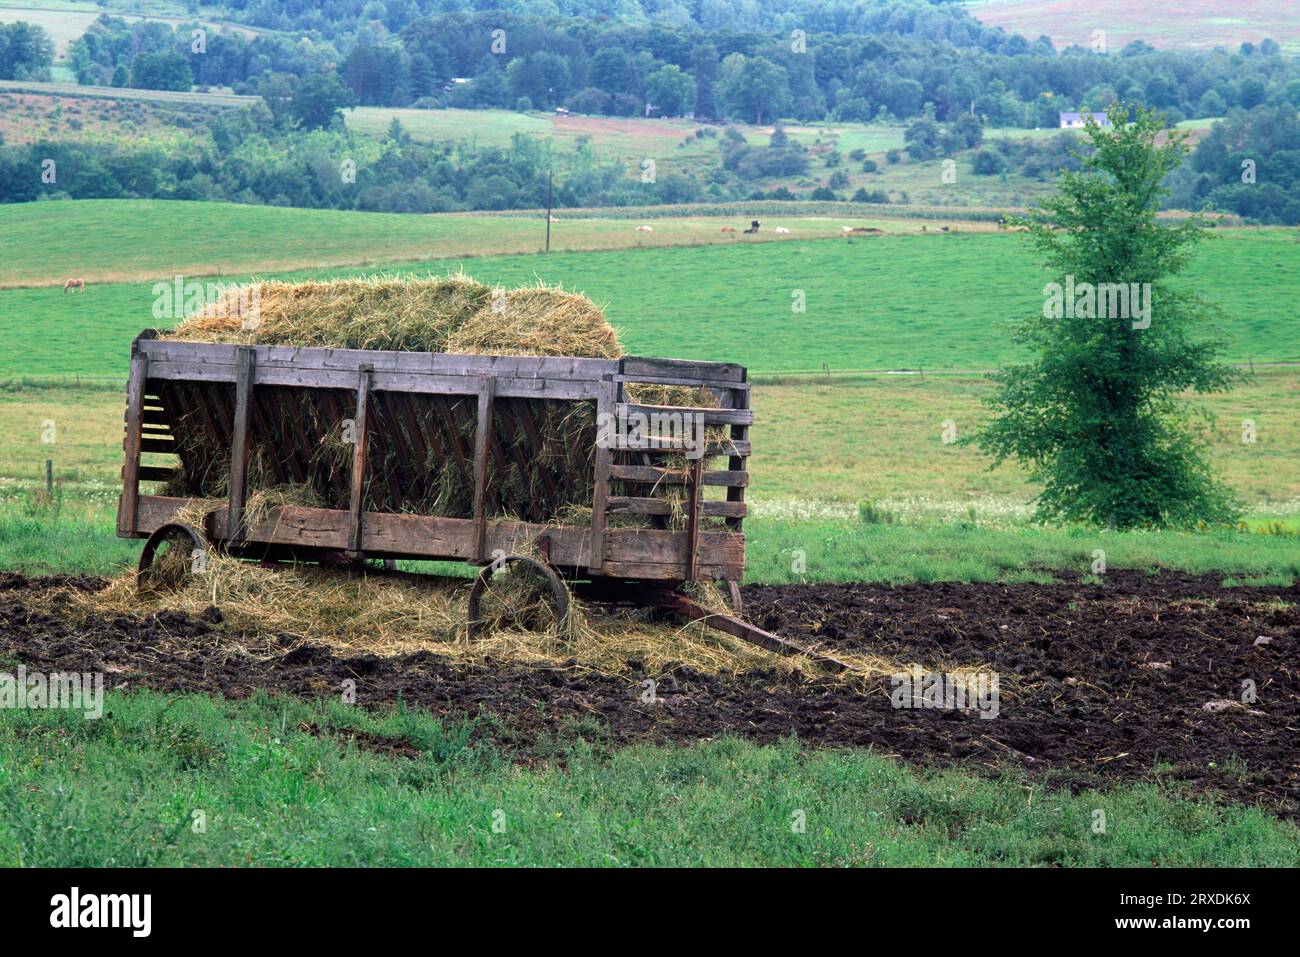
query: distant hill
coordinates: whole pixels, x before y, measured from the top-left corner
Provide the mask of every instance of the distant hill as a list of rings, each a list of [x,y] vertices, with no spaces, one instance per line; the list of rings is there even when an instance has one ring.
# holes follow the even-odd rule
[[[965,5],[970,14],[987,26],[999,27],[1032,40],[1046,34],[1058,49],[1074,44],[1090,48],[1095,30],[1104,30],[1108,48],[1116,51],[1136,39],[1158,49],[1209,50],[1219,46],[1234,50],[1243,42],[1259,43],[1266,38],[1276,41],[1287,52],[1300,54],[1300,20],[1294,0],[1106,0],[972,0]]]

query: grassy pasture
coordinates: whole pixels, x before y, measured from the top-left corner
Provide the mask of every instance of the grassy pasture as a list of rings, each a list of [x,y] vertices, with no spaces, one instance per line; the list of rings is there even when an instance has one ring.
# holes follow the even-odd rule
[[[419,263],[509,253],[536,253],[544,249],[546,226],[544,213],[530,217],[467,213],[408,215],[180,201],[96,200],[6,206],[0,225],[0,287],[58,284],[73,275],[103,283],[166,278],[179,272],[189,276],[234,276],[333,266],[370,266]],[[646,217],[654,231],[638,234],[636,215],[599,216],[578,210],[558,210],[551,230],[552,252],[715,244],[730,245],[778,240],[771,227],[788,221],[793,238],[839,236],[843,225],[875,226],[891,231],[918,231],[917,222],[887,215],[883,208],[880,215],[848,218],[795,214],[769,222],[768,229],[751,238],[719,232],[723,225],[746,227],[749,218],[693,215]],[[925,220],[931,229],[962,223],[959,214],[950,219]],[[982,223],[963,228],[992,228]]]
[[[1010,233],[921,235],[916,222],[890,226],[911,234],[817,241],[799,239],[806,232],[839,230],[836,221],[794,222],[795,238],[754,243],[717,233],[717,220],[655,221],[655,233],[637,234],[628,220],[589,221],[577,227],[658,242],[707,236],[708,245],[482,257],[468,260],[438,256],[386,267],[386,272],[439,273],[462,268],[484,282],[514,285],[541,280],[587,293],[606,307],[631,353],[714,360],[722,357],[747,364],[755,375],[868,369],[982,370],[1019,357],[1000,324],[1013,317],[1041,308],[1043,283],[1048,279],[1021,237]],[[130,338],[142,329],[170,321],[153,317],[153,282],[92,283],[84,294],[63,292],[60,285],[0,290],[0,376],[123,375]],[[1235,361],[1300,361],[1289,304],[1300,294],[1295,262],[1300,251],[1290,231],[1242,230],[1215,235],[1198,253],[1186,281],[1221,305],[1230,316],[1225,324],[1233,342],[1227,356]],[[330,216],[293,219],[299,231],[292,235],[276,233],[276,216],[238,220],[246,229],[206,231],[185,221],[186,208],[163,208],[173,218],[163,223],[144,219],[112,222],[111,207],[95,206],[86,235],[96,235],[100,269],[113,269],[114,256],[166,278],[167,239],[180,231],[196,240],[180,255],[192,261],[212,249],[213,258],[234,255],[249,259],[255,250],[277,243],[283,254],[309,256],[315,244],[347,256],[346,244],[325,232]],[[491,244],[490,235],[517,236],[528,220],[466,216],[416,217],[377,216],[356,221],[396,257],[402,253],[391,233],[407,229],[437,230],[444,249],[458,242]],[[86,221],[56,209],[56,219],[41,227],[39,217],[16,221],[0,231],[16,255],[9,272],[47,280],[51,264],[67,262],[64,251],[76,245],[67,227]],[[293,274],[313,277],[374,272],[375,268],[322,268]],[[245,277],[239,269],[225,269],[228,281]],[[169,204],[193,209],[208,216],[203,204]],[[247,250],[230,255],[245,236]],[[69,276],[91,273],[80,264]]]
[[[86,720],[76,712],[20,711],[0,722],[0,740],[9,770],[0,780],[0,865],[9,866],[372,866],[376,865],[583,866],[1103,866],[1176,865],[1295,866],[1300,860],[1300,832],[1260,811],[1184,797],[1174,782],[1075,794],[1012,776],[997,781],[919,769],[864,751],[816,751],[790,743],[765,747],[729,739],[682,747],[610,749],[594,744],[552,745],[552,753],[524,768],[470,739],[471,726],[446,724],[418,712],[368,714],[356,708],[261,696],[242,702],[140,692],[109,696],[102,720]],[[414,752],[410,758],[364,750],[353,739],[358,733],[397,742]],[[1090,826],[1095,808],[1104,808],[1112,825],[1100,836]],[[204,811],[204,829],[192,828],[195,809]],[[799,810],[807,827],[790,827]]]

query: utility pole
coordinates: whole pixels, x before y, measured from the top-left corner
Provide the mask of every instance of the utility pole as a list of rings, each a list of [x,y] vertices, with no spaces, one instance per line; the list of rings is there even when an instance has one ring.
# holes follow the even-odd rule
[[[549,253],[551,233],[553,170],[548,170],[548,188],[547,211],[546,234],[545,251]]]

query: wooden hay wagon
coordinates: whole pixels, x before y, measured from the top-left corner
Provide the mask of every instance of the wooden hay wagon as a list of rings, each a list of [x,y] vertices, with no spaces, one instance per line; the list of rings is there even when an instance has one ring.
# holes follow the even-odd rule
[[[567,614],[569,589],[594,599],[656,605],[783,653],[806,650],[731,616],[706,612],[683,593],[684,583],[707,580],[726,584],[738,615],[752,416],[746,370],[739,365],[636,357],[616,359],[451,354],[163,341],[147,330],[133,342],[128,387],[118,536],[145,539],[137,576],[146,585],[160,545],[181,536],[197,551],[214,548],[244,559],[338,563],[401,559],[465,561],[482,567],[469,596],[471,632],[477,624],[478,600],[491,573],[511,561],[532,565],[551,585],[559,620]],[[627,397],[637,387],[684,390],[705,400],[692,407],[638,404]],[[297,489],[304,503],[249,507],[260,486]],[[705,431],[666,435],[627,425],[688,420]],[[143,494],[142,483],[163,483],[160,494]],[[582,524],[557,520],[567,508]]]

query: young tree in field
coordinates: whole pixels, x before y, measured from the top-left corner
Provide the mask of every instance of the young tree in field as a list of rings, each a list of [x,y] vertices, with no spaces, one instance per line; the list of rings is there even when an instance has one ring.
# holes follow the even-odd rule
[[[998,463],[1012,457],[1028,465],[1044,487],[1038,501],[1039,518],[1102,524],[1117,528],[1188,526],[1232,521],[1238,510],[1233,494],[1216,480],[1182,394],[1226,391],[1242,376],[1215,358],[1225,343],[1214,326],[1215,310],[1185,288],[1173,289],[1168,280],[1182,270],[1208,226],[1197,216],[1173,225],[1156,222],[1165,176],[1177,167],[1186,149],[1183,135],[1171,132],[1160,146],[1164,122],[1154,110],[1116,105],[1109,111],[1113,127],[1087,126],[1094,152],[1084,158],[1081,172],[1062,172],[1055,193],[1016,225],[1024,226],[1058,281],[1045,287],[1043,312],[1018,322],[1015,338],[1038,353],[1031,362],[1002,369],[996,374],[995,419],[972,440]],[[1130,296],[1124,309],[1121,286]]]

